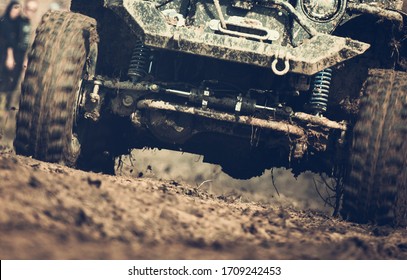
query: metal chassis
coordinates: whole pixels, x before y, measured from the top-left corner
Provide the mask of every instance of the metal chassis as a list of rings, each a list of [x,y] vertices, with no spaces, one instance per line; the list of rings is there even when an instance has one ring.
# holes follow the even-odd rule
[[[340,122],[333,121],[321,116],[317,116],[301,112],[292,112],[285,117],[277,117],[270,114],[266,117],[221,111],[199,106],[186,106],[177,102],[165,101],[158,97],[160,86],[156,84],[147,82],[134,83],[130,82],[120,82],[96,77],[96,80],[88,80],[83,82],[83,86],[86,90],[81,105],[85,118],[91,119],[97,121],[101,114],[100,109],[107,106],[111,110],[113,114],[129,118],[135,127],[148,127],[148,121],[140,116],[146,111],[155,111],[170,112],[213,121],[225,126],[225,124],[236,125],[249,128],[254,127],[261,128],[289,138],[291,142],[295,145],[295,152],[294,157],[299,158],[303,157],[304,153],[310,148],[321,153],[326,150],[329,136],[333,131],[337,131],[339,136],[339,142],[343,144],[345,135],[348,129],[348,125],[344,121]]]

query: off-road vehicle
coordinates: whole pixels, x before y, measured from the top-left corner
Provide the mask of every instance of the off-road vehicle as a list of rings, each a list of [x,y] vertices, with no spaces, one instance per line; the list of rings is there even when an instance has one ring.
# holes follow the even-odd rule
[[[345,185],[342,207],[342,216],[352,221],[402,225],[407,222],[407,94],[407,62],[406,15],[402,10],[403,0],[105,0],[71,1],[71,12],[56,11],[44,15],[31,50],[18,112],[15,148],[17,153],[50,162],[59,162],[69,166],[113,173],[115,158],[133,148],[153,147],[191,152],[203,155],[206,161],[220,164],[225,172],[242,179],[261,174],[268,167],[287,167],[298,173],[308,170],[343,179]]]

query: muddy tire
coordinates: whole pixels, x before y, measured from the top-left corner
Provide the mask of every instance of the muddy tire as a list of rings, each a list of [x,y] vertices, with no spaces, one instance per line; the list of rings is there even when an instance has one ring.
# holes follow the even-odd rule
[[[74,167],[80,154],[80,146],[77,136],[74,131],[75,127],[75,119],[80,81],[85,73],[85,66],[91,40],[95,40],[92,36],[95,32],[96,22],[92,19],[85,16],[68,12],[49,12],[44,16],[41,24],[37,30],[37,34],[29,55],[29,62],[22,88],[19,109],[17,116],[16,135],[14,143],[16,153],[49,162],[57,162]]]
[[[361,103],[359,118],[354,128],[350,160],[350,171],[348,181],[345,188],[342,213],[344,217],[352,221],[361,222],[371,222],[383,225],[407,225],[407,219],[407,86],[407,73],[388,70],[376,70],[370,70],[365,89],[365,96]]]

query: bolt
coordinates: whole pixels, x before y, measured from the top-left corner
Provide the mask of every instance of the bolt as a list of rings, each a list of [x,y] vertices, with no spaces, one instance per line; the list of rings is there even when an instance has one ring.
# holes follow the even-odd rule
[[[283,16],[283,14],[280,10],[278,13],[278,16]]]
[[[122,100],[122,102],[124,106],[129,107],[132,105],[133,105],[134,99],[133,101],[133,97],[129,95],[125,95]]]
[[[153,85],[150,85],[150,90],[154,92],[158,92],[159,88],[159,86],[155,84],[151,84]]]
[[[293,111],[291,107],[284,107],[284,111],[289,114],[291,114]]]

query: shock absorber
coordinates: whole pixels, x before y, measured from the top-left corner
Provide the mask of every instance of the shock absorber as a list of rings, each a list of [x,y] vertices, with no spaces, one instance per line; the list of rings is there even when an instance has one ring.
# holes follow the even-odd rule
[[[330,67],[319,72],[315,75],[313,84],[313,88],[309,104],[311,109],[314,114],[319,115],[327,111],[328,99],[330,87],[332,76],[332,70]]]
[[[150,56],[151,52],[149,48],[145,46],[143,42],[139,39],[136,43],[136,45],[133,50],[132,57],[130,63],[128,72],[128,76],[132,79],[133,83],[138,81],[146,75],[149,71],[149,69],[151,61]]]

